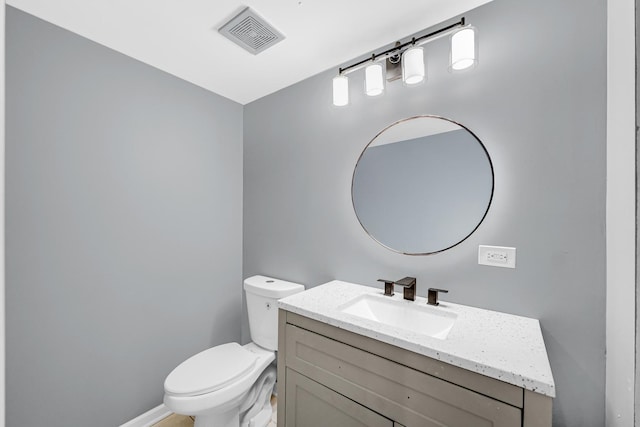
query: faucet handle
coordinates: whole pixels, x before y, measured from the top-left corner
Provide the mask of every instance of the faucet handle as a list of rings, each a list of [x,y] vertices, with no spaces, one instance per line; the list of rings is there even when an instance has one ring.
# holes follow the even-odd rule
[[[448,290],[435,288],[429,288],[428,291],[428,299],[427,304],[436,306],[439,305],[438,298],[438,293],[448,293]]]
[[[384,295],[387,296],[393,296],[394,294],[394,281],[391,280],[381,279],[376,280],[383,283],[384,281],[385,287]]]

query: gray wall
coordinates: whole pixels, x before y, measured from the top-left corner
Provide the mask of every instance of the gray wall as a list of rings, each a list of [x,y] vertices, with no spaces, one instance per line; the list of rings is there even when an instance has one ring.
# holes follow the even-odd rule
[[[7,338],[7,426],[116,426],[162,403],[164,376],[185,358],[214,344],[240,339],[242,176],[242,106],[9,7],[7,11],[6,168]]]
[[[424,296],[429,285],[449,289],[448,300],[540,319],[559,395],[554,402],[554,426],[595,427],[604,426],[605,338],[605,147],[606,79],[606,4],[605,0],[529,1],[496,0],[465,15],[479,30],[480,64],[474,71],[454,75],[447,72],[448,47],[445,39],[427,45],[429,82],[422,86],[408,89],[399,83],[390,84],[384,97],[366,99],[362,92],[362,74],[352,76],[350,107],[331,107],[331,80],[338,68],[320,74],[245,106],[244,128],[244,276],[260,273],[315,286],[334,278],[376,286],[376,279],[412,275],[418,277],[418,294]],[[464,124],[483,141],[493,161],[496,182],[493,203],[485,221],[469,239],[447,252],[427,257],[412,257],[393,253],[371,240],[358,224],[351,205],[351,174],[361,151],[375,134],[396,120],[419,114],[436,114]],[[478,244],[515,246],[519,250],[516,270],[477,265]]]

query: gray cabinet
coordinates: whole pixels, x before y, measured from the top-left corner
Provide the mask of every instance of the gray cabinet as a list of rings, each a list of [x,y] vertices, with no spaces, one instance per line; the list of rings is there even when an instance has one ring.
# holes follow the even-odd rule
[[[551,427],[551,399],[509,384],[472,372],[292,313],[281,310],[279,324],[278,389],[286,398],[279,398],[278,427],[310,427],[323,425],[350,426],[366,426],[447,427]],[[328,414],[342,421],[328,422]]]
[[[325,427],[330,426],[353,427],[393,427],[393,422],[371,410],[300,374],[295,371],[289,369],[286,375],[286,400],[288,404],[285,409],[286,425],[302,427]]]

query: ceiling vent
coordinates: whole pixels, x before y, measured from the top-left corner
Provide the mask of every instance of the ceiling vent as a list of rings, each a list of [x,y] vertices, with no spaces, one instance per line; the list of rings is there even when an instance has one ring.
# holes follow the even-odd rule
[[[247,7],[219,29],[220,33],[229,39],[254,55],[263,51],[281,41],[286,37],[279,32],[258,15],[255,11]]]

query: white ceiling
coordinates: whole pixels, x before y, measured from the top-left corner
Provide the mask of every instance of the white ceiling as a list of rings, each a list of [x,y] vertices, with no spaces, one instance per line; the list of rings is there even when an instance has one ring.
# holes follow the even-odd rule
[[[240,103],[245,104],[333,67],[337,67],[361,55],[398,40],[405,41],[407,36],[485,3],[491,0],[247,0],[241,2],[237,0],[6,0],[8,4],[157,68]],[[255,56],[218,34],[218,28],[244,8],[248,5],[286,36],[285,40]]]

